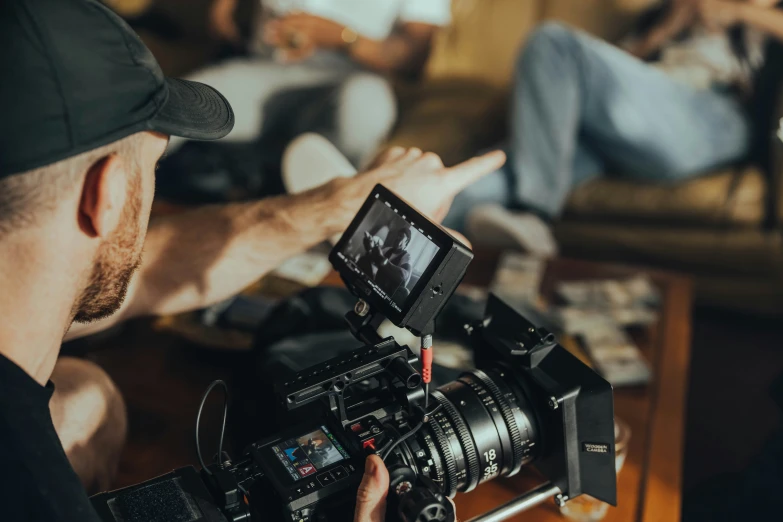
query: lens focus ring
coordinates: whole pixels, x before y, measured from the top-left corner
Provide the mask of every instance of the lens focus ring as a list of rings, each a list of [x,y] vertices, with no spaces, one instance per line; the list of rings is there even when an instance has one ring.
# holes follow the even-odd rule
[[[470,490],[478,483],[479,477],[479,465],[478,458],[472,437],[461,415],[448,399],[438,390],[432,391],[432,396],[442,405],[454,427],[462,447],[467,465],[468,476],[467,479],[467,489]]]
[[[433,437],[430,433],[425,433],[421,439],[431,460],[430,471],[429,478],[442,487],[443,492],[445,492],[447,488],[447,480],[444,472],[442,459],[437,449],[436,443]]]
[[[455,458],[451,449],[450,444],[445,434],[435,418],[430,418],[429,425],[431,430],[435,437],[437,444],[443,455],[442,461],[445,463],[446,471],[443,482],[444,488],[444,493],[449,497],[453,497],[456,493],[457,486],[456,475],[457,472],[456,467]]]
[[[511,438],[513,457],[512,473],[516,472],[522,465],[524,458],[522,439],[518,426],[514,417],[514,413],[510,404],[493,379],[480,370],[476,370],[470,373],[481,381],[481,382],[490,392],[497,403],[506,425]]]

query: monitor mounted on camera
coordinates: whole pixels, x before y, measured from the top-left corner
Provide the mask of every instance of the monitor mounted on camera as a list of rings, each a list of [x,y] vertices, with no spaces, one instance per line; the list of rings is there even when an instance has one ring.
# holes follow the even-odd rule
[[[469,249],[440,226],[430,221],[403,200],[381,185],[377,185],[330,254],[329,259],[349,289],[395,325],[406,328],[417,335],[431,334],[434,329],[434,320],[462,279],[473,255]]]

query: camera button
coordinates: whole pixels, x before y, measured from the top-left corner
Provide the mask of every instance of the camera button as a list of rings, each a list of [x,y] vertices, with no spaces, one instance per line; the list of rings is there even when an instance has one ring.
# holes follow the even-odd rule
[[[331,474],[335,480],[339,480],[344,478],[347,476],[347,472],[345,470],[342,466],[339,466],[332,470],[331,469]]]
[[[317,476],[317,479],[322,486],[326,486],[332,484],[335,480],[329,472],[325,472],[327,473],[321,473],[323,474]]]

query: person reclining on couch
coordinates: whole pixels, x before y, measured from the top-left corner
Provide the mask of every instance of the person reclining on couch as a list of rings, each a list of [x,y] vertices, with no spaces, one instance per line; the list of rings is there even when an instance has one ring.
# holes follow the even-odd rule
[[[546,256],[558,250],[547,223],[559,216],[573,187],[607,172],[631,179],[652,182],[675,182],[690,179],[717,167],[745,160],[750,149],[751,127],[747,103],[753,94],[754,77],[764,62],[765,38],[783,39],[783,13],[777,0],[669,0],[648,28],[639,28],[637,37],[628,42],[627,51],[564,25],[548,22],[534,31],[519,55],[515,74],[510,119],[509,161],[506,166],[461,193],[444,223],[476,237],[500,234],[499,241],[512,241],[529,252]],[[491,203],[470,215],[472,208]]]
[[[223,92],[236,111],[236,127],[228,142],[250,142],[267,135],[278,139],[281,133],[292,137],[310,130],[326,135],[354,165],[359,166],[373,154],[396,122],[396,98],[386,76],[393,74],[418,74],[429,55],[431,41],[436,29],[450,22],[450,0],[320,0],[308,2],[265,0],[250,42],[243,43],[234,17],[238,0],[215,0],[210,14],[213,29],[223,40],[250,47],[250,56],[230,59],[195,72],[187,78],[209,85]],[[172,140],[170,151],[176,150],[183,140]]]

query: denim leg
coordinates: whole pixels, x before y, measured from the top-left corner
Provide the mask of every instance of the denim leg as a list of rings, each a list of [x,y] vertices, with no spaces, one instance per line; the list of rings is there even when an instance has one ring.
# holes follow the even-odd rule
[[[597,177],[604,172],[605,168],[604,162],[592,146],[588,144],[583,136],[579,136],[575,151],[574,152],[572,164],[571,186],[574,188],[585,182]]]
[[[507,207],[516,207],[521,210],[512,195],[514,185],[513,174],[507,164],[467,187],[455,197],[448,214],[442,225],[464,233],[467,216],[474,207],[486,204],[495,204]],[[597,176],[603,169],[602,161],[588,146],[580,142],[574,155],[573,170],[573,185],[576,186]],[[502,148],[508,153],[510,147],[506,143]],[[532,206],[538,211],[538,207]]]
[[[520,56],[517,66],[511,116],[511,137],[508,169],[512,174],[514,203],[536,208],[553,216],[558,215],[573,185],[596,174],[589,171],[601,166],[598,158],[619,169],[618,174],[637,179],[660,181],[685,179],[720,165],[741,159],[748,150],[749,126],[742,107],[728,95],[710,91],[698,91],[673,80],[654,67],[597,38],[556,23],[546,23],[533,33]]]

